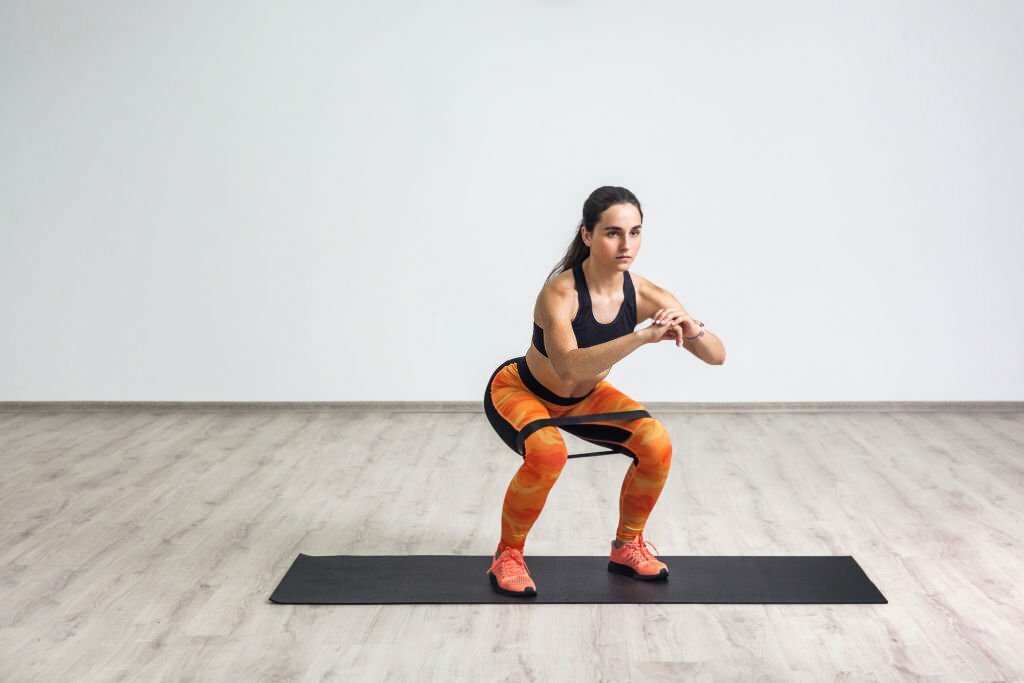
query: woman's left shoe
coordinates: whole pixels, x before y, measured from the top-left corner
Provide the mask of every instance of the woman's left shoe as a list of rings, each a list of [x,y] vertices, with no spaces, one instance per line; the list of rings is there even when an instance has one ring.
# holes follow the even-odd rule
[[[666,564],[657,560],[645,545],[649,544],[657,550],[649,541],[644,540],[641,533],[630,542],[616,548],[613,540],[607,571],[627,576],[635,579],[648,581],[668,578],[669,572]]]

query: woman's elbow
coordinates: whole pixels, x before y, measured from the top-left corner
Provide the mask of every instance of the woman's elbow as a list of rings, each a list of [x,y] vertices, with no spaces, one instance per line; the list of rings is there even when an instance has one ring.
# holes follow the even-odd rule
[[[560,356],[552,359],[552,366],[561,381],[570,384],[574,383],[574,376],[572,370],[572,350]]]

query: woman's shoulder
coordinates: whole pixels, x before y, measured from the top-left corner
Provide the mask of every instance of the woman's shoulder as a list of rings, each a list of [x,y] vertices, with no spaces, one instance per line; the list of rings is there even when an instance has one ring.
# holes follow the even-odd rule
[[[571,269],[569,269],[551,277],[545,282],[541,289],[541,293],[547,292],[556,293],[564,295],[572,293],[575,294],[575,281],[573,273]]]
[[[649,292],[657,288],[658,286],[648,280],[642,275],[630,270],[630,280],[633,281],[633,290],[639,299],[645,292]]]
[[[570,306],[571,314],[570,318],[574,320],[578,306],[577,295],[573,273],[570,269],[550,277],[540,289],[535,303],[534,318],[534,324],[543,327],[537,322],[543,320],[542,307],[554,301],[561,300]]]
[[[632,271],[628,271],[635,290],[638,295],[640,294],[642,289],[651,285],[650,281],[638,274]]]

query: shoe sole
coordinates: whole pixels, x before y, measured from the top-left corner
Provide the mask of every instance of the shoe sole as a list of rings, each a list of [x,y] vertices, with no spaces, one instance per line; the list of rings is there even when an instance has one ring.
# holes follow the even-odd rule
[[[663,568],[657,574],[647,575],[636,572],[632,567],[619,563],[610,560],[607,568],[609,572],[629,577],[637,580],[650,581],[667,579],[669,573],[667,569]]]
[[[498,583],[496,575],[492,573],[487,573],[491,584],[497,592],[515,597],[532,597],[538,595],[535,589],[528,587],[523,591],[521,592],[512,591],[501,587]]]

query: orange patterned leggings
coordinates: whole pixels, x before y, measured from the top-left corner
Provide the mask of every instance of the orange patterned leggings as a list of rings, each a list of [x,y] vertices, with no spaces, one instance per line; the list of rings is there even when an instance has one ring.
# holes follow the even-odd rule
[[[631,457],[633,461],[626,473],[620,491],[617,539],[628,542],[641,533],[666,481],[672,457],[672,446],[668,433],[657,419],[642,418],[545,427],[531,433],[525,440],[524,462],[511,480],[504,498],[501,520],[501,538],[498,551],[510,546],[523,552],[527,534],[540,514],[550,491],[567,461],[568,452],[559,428],[591,443],[611,448]],[[600,381],[587,396],[569,398],[558,396],[539,383],[529,370],[523,356],[505,361],[492,374],[485,391],[484,402],[485,412],[492,426],[507,445],[519,454],[515,443],[519,432],[531,422],[543,418],[643,410],[643,406],[621,392],[607,381]]]

